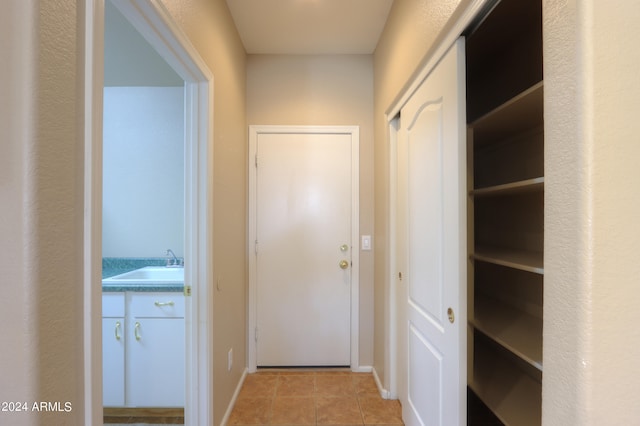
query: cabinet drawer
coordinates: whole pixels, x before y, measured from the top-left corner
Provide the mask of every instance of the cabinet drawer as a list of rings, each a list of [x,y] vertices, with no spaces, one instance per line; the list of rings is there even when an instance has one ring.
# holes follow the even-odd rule
[[[162,318],[184,318],[184,296],[180,293],[148,293],[142,294],[132,293],[130,303],[130,312],[133,317]]]
[[[108,294],[102,294],[102,317],[125,317],[125,297],[124,293],[112,293]]]

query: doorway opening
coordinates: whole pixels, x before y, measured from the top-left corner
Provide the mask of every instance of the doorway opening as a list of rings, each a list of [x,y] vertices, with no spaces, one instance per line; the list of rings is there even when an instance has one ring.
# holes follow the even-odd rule
[[[184,282],[187,295],[184,299],[184,367],[184,425],[209,424],[213,419],[210,402],[212,393],[212,340],[210,335],[212,327],[212,306],[208,284],[212,276],[211,256],[212,252],[212,144],[213,124],[209,118],[213,103],[213,77],[203,61],[167,11],[160,3],[141,0],[111,0],[112,4],[142,36],[183,82],[184,158],[184,244],[182,257],[188,260],[184,266]],[[102,139],[103,115],[104,23],[105,15],[104,2],[90,2],[85,7],[85,150],[85,274],[84,278],[85,332],[85,424],[102,424],[102,323],[100,314],[102,299],[101,277],[102,265],[102,168],[103,158]]]

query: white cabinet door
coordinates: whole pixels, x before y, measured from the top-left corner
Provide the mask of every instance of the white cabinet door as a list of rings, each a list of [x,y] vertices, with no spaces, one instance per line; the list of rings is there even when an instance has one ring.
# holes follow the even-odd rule
[[[183,318],[147,318],[133,317],[131,322],[132,328],[129,334],[127,364],[127,382],[126,386],[127,406],[136,407],[184,407],[185,383],[184,369],[185,357],[184,331],[185,323]]]
[[[125,350],[124,317],[118,318],[103,318],[102,322],[103,332],[102,338],[103,358],[103,405],[109,407],[119,407],[124,406],[125,400],[124,392],[125,388]]]

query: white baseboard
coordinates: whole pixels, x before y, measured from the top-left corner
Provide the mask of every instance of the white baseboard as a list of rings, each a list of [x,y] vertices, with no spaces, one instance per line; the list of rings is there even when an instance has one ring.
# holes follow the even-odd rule
[[[220,426],[226,426],[234,407],[239,394],[241,390],[249,369],[245,368],[241,377],[238,383],[222,420]]]
[[[388,390],[384,389],[379,377],[375,368],[372,368],[372,370],[373,376],[380,394],[383,399],[391,399],[390,397],[390,393]]]
[[[373,369],[373,367],[371,366],[358,366],[356,367],[351,369],[352,372],[357,373],[371,373]]]

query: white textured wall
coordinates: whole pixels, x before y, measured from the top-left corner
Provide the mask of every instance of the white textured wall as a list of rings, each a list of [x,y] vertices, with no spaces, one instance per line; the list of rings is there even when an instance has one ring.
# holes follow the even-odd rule
[[[593,213],[593,282],[591,331],[589,351],[593,353],[589,405],[594,408],[589,414],[590,424],[595,426],[607,423],[631,424],[640,420],[640,327],[640,263],[637,256],[640,251],[640,171],[638,164],[640,157],[640,83],[637,78],[640,67],[640,52],[637,26],[640,21],[640,2],[619,0],[611,2],[592,0],[585,27],[593,30],[586,38],[593,43],[592,70],[592,84],[588,89],[592,96],[593,108]]]
[[[47,1],[11,1],[2,3],[0,17],[0,121],[0,135],[0,251],[3,257],[3,273],[0,279],[0,343],[0,401],[26,401],[28,411],[20,413],[0,412],[0,425],[83,425],[83,381],[82,292],[83,144],[81,134],[81,97],[78,68],[82,61],[77,21],[77,4],[72,0]],[[33,402],[70,402],[71,412],[33,412]]]
[[[0,146],[2,150],[0,157],[0,198],[2,205],[0,209],[0,247],[7,265],[0,279],[0,300],[5,301],[5,306],[0,311],[0,331],[3,337],[3,346],[0,350],[0,376],[3,384],[0,388],[0,401],[11,401],[32,398],[36,391],[37,373],[33,367],[37,359],[37,337],[27,331],[31,326],[30,318],[34,309],[27,273],[23,265],[27,264],[28,254],[24,246],[29,242],[28,236],[24,235],[28,222],[25,216],[27,212],[26,197],[29,183],[25,174],[26,166],[23,162],[33,130],[29,125],[29,118],[33,113],[33,100],[30,96],[33,76],[27,70],[33,69],[33,59],[28,48],[32,46],[32,32],[28,27],[34,13],[26,2],[11,2],[3,7],[0,17],[0,55],[4,58],[0,67],[0,119]],[[26,425],[33,416],[27,415],[0,413],[0,423],[8,422],[18,425]]]
[[[360,125],[360,233],[371,235],[373,231],[373,68],[371,55],[328,55],[324,56],[306,55],[249,55],[247,66],[247,101],[248,123],[254,125]],[[360,366],[371,366],[373,362],[373,255],[371,251],[360,251],[359,325],[359,350]]]
[[[167,249],[171,248],[179,257],[183,257],[184,227],[184,89],[180,87],[106,87],[104,91],[103,136],[103,257],[163,257]]]
[[[640,249],[640,227],[636,224],[640,213],[640,171],[637,165],[640,154],[639,134],[640,86],[637,81],[640,58],[635,29],[640,18],[640,3],[619,1],[605,3],[593,0],[577,2],[543,1],[544,25],[545,93],[545,267],[543,425],[568,425],[637,424],[640,414],[637,396],[640,392],[640,332],[638,328],[640,295],[638,280],[640,269],[636,254]]]
[[[589,314],[587,288],[590,284],[591,243],[589,226],[592,219],[590,210],[588,166],[591,161],[586,145],[583,123],[587,121],[582,89],[585,75],[577,71],[581,67],[577,11],[574,4],[546,2],[543,12],[544,26],[543,31],[545,94],[545,237],[544,349],[543,416],[545,425],[586,424],[586,383],[589,373],[585,351],[587,342],[585,336],[586,328],[578,325],[587,322]]]

